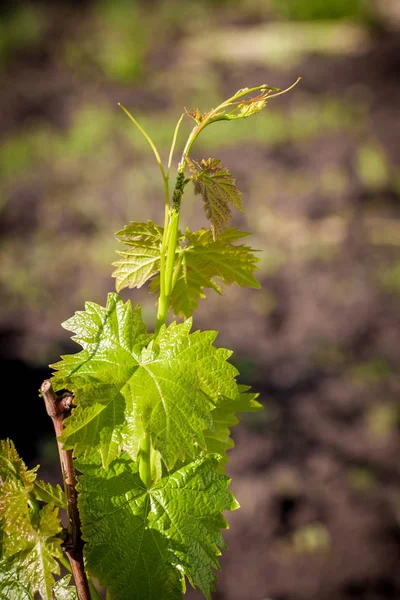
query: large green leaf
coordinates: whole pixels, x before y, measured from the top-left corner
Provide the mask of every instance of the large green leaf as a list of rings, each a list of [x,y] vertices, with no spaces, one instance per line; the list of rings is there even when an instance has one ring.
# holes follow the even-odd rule
[[[257,270],[257,263],[259,259],[255,257],[253,249],[246,245],[235,245],[231,243],[249,235],[248,233],[240,232],[234,228],[228,228],[218,235],[214,241],[211,231],[203,229],[197,232],[191,232],[188,228],[185,233],[185,240],[186,244],[179,252],[179,269],[171,300],[171,307],[175,313],[182,315],[187,318],[192,315],[199,303],[199,299],[204,297],[204,288],[211,288],[221,294],[221,284],[229,285],[233,283],[242,287],[258,288],[261,286],[252,273]],[[151,291],[159,290],[159,277],[154,277],[151,286]]]
[[[116,279],[116,286],[117,292],[126,287],[133,288],[140,287],[149,279],[154,275],[159,272],[160,266],[160,252],[163,234],[163,229],[154,224],[151,220],[146,223],[136,222],[132,222],[116,234],[120,241],[129,248],[126,250],[117,252],[122,258],[112,264],[117,267],[113,274]]]
[[[205,445],[203,429],[213,427],[210,412],[223,396],[234,399],[239,397],[235,380],[238,371],[227,361],[232,352],[215,348],[213,344],[217,334],[212,331],[190,333],[191,321],[180,324],[173,323],[168,327],[162,329],[156,340],[150,342],[151,336],[146,335],[139,308],[133,309],[128,301],[125,305],[117,294],[110,294],[106,309],[94,304],[87,304],[85,312],[78,313],[63,326],[78,333],[74,339],[85,349],[76,355],[65,356],[55,367],[58,371],[54,379],[56,388],[67,388],[74,393],[77,407],[66,421],[66,428],[62,438],[65,448],[74,448],[76,454],[90,455],[100,451],[104,465],[109,465],[123,447],[136,461],[141,441],[145,434],[149,434],[154,448],[160,452],[162,458],[170,470],[178,459],[183,460],[187,457],[195,457]]]
[[[108,587],[112,600],[179,600],[184,590],[184,574],[192,585],[199,588],[208,600],[214,585],[215,575],[213,570],[218,568],[219,548],[225,548],[220,529],[228,527],[221,511],[236,509],[238,505],[228,489],[229,479],[217,473],[219,457],[211,455],[198,459],[159,481],[155,486],[147,491],[139,476],[137,463],[133,463],[125,453],[105,470],[98,464],[79,464],[78,468],[85,474],[79,478],[79,506],[82,519],[88,569]]]
[[[61,539],[56,537],[61,530],[61,524],[58,515],[58,510],[53,503],[41,507],[36,500],[34,487],[36,475],[36,469],[29,471],[18,455],[12,442],[2,441],[0,445],[0,473],[1,477],[0,492],[0,521],[2,525],[1,554],[3,559],[0,564],[0,599],[2,593],[6,598],[10,589],[21,590],[21,594],[38,592],[43,600],[52,600],[53,574],[59,574],[60,570],[57,559],[61,557]]]
[[[231,217],[231,208],[232,206],[243,212],[241,197],[242,195],[236,186],[235,179],[233,175],[226,168],[221,166],[221,161],[213,158],[210,158],[199,163],[195,161],[189,161],[189,167],[192,173],[192,179],[194,186],[195,194],[201,194],[203,198],[206,216],[210,220],[213,234],[214,237],[226,227]]]

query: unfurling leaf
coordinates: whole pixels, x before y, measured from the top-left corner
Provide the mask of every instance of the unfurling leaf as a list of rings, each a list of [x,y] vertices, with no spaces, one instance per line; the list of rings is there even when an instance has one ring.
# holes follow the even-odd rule
[[[187,318],[191,316],[198,305],[199,299],[205,297],[204,288],[212,288],[218,293],[222,293],[221,284],[228,285],[233,283],[241,287],[258,288],[261,286],[252,273],[257,270],[257,263],[259,259],[254,255],[254,250],[246,245],[235,245],[231,243],[249,235],[248,233],[240,232],[234,228],[227,228],[213,240],[212,233],[208,230],[203,229],[197,232],[191,232],[188,228],[183,239],[185,245],[179,251],[177,255],[177,271],[176,280],[171,299],[171,307],[175,313]],[[159,278],[155,277],[151,284],[150,291],[157,291],[159,287]]]
[[[163,229],[150,221],[146,223],[132,222],[121,230],[116,235],[122,243],[129,247],[127,250],[117,252],[122,258],[112,264],[117,267],[113,274],[116,279],[116,288],[118,292],[125,287],[133,288],[136,287],[140,288],[144,283],[154,275],[159,272],[160,266],[160,251],[163,233]]]
[[[234,120],[249,117],[261,111],[267,104],[268,100],[277,96],[284,94],[294,87],[300,81],[300,77],[295,83],[288,88],[284,90],[277,88],[271,87],[266,84],[253,88],[245,88],[241,89],[227,101],[220,105],[220,109],[216,115],[212,114],[215,120]],[[247,99],[243,99],[251,93],[258,91],[258,95],[252,97]]]
[[[239,109],[238,116],[244,118],[246,118],[255,114],[265,108],[267,101],[265,98],[260,100],[253,100],[239,105],[238,108]]]
[[[0,519],[2,532],[1,541],[0,581],[0,598],[28,599],[37,592],[43,600],[52,600],[53,574],[59,574],[60,568],[56,559],[61,557],[60,540],[56,536],[61,530],[61,524],[58,515],[58,510],[52,503],[41,507],[35,500],[35,487],[36,469],[29,471],[18,455],[12,442],[0,441]]]
[[[218,556],[225,543],[219,530],[228,527],[221,511],[237,509],[238,505],[228,488],[229,479],[217,473],[219,458],[214,455],[207,455],[179,469],[147,490],[139,477],[138,466],[125,454],[115,461],[105,470],[98,464],[77,464],[84,476],[79,477],[79,507],[83,523],[83,537],[87,543],[86,554],[88,568],[109,590],[113,600],[180,600],[185,589],[184,575],[188,578],[192,586],[199,588],[207,600],[211,599],[215,578],[214,569],[218,569]]]
[[[91,303],[86,305],[86,311],[78,313],[63,326],[78,333],[74,338],[84,349],[77,354],[65,356],[62,361],[52,366],[58,370],[53,379],[56,389],[66,388],[74,393],[76,407],[65,423],[66,427],[62,439],[65,449],[73,447],[76,455],[90,456],[100,451],[104,465],[108,465],[124,448],[135,461],[144,435],[150,435],[153,448],[159,451],[163,460],[170,470],[178,459],[194,458],[205,445],[203,429],[213,427],[211,413],[223,395],[236,400],[239,396],[235,379],[237,371],[227,360],[231,354],[229,350],[215,348],[213,344],[217,332],[210,331],[190,333],[191,321],[163,328],[156,339],[146,333],[139,306],[133,311],[129,301],[125,305],[117,294],[110,294],[106,309]]]
[[[192,180],[194,185],[195,193],[202,195],[204,201],[206,217],[210,220],[214,239],[216,234],[220,233],[227,225],[231,217],[231,207],[235,207],[243,213],[241,194],[235,184],[235,179],[233,175],[229,173],[228,169],[221,166],[221,161],[213,158],[209,158],[198,163],[194,161],[189,161],[189,167],[193,175]]]

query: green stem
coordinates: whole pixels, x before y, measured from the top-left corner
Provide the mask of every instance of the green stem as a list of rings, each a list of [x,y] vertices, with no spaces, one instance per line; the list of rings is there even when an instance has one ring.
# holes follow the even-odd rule
[[[174,271],[172,281],[172,290],[174,289],[179,273],[183,260],[181,255],[176,262],[176,264],[174,268]]]
[[[166,265],[165,282],[165,290],[166,296],[170,297],[172,290],[172,282],[174,270],[176,250],[177,244],[178,233],[179,217],[179,211],[173,209],[171,213],[169,225],[169,241],[168,245]]]
[[[59,560],[66,570],[70,573],[72,573],[72,570],[69,562],[67,558],[62,554],[60,558],[59,556]]]
[[[150,459],[150,470],[152,478],[152,482],[156,481],[155,480],[156,473],[157,469],[156,470],[157,451],[152,447],[151,446]]]
[[[160,291],[156,327],[155,333],[157,336],[161,328],[166,322],[167,315],[168,315],[172,290],[172,282],[174,271],[176,249],[178,236],[179,212],[176,208],[172,208],[170,212],[167,237],[168,241],[167,246],[167,254],[163,272],[160,273],[160,279],[163,283],[163,287]]]
[[[35,498],[33,493],[31,492],[29,495],[28,500],[28,504],[31,509],[35,514],[39,514],[40,510],[40,506],[36,499]]]
[[[124,106],[119,102],[118,105],[126,114],[139,130],[148,142],[153,151],[160,169],[163,180],[165,181],[167,178],[160,156],[156,147],[150,136],[147,133],[140,125],[138,122]]]
[[[175,128],[169,156],[167,171],[167,177],[169,177],[172,161],[174,151],[178,134],[179,128],[183,119],[185,115],[185,113],[183,113],[179,119]]]
[[[168,240],[168,233],[169,211],[169,180],[168,178],[164,180],[165,202],[164,230],[163,234],[162,243],[160,251],[160,298],[164,295],[164,291],[165,285],[164,281],[165,263],[165,257]],[[158,332],[156,328],[157,334]]]
[[[169,182],[170,172],[174,150],[180,125],[185,114],[182,114],[177,123],[174,133],[171,145],[168,162],[167,173],[164,179],[165,199],[164,231],[160,253],[160,288],[159,305],[155,334],[157,335],[161,327],[165,322],[169,306],[169,300],[165,291],[167,286],[166,279],[165,258],[167,249],[169,242],[170,229],[169,226],[170,210],[169,199]]]

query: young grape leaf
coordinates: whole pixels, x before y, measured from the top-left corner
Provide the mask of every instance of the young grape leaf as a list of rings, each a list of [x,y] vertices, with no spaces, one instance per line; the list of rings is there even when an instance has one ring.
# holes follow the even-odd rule
[[[208,230],[202,229],[197,232],[191,232],[188,228],[185,233],[185,240],[186,244],[179,252],[177,259],[179,268],[171,299],[171,307],[175,313],[187,318],[191,316],[198,305],[200,298],[205,297],[204,288],[212,288],[218,293],[222,293],[221,284],[229,285],[233,283],[242,287],[258,288],[261,286],[252,273],[258,269],[256,265],[259,259],[254,256],[254,250],[246,245],[234,245],[233,242],[249,235],[248,233],[240,232],[234,228],[227,228],[213,240],[212,233]],[[159,277],[154,277],[149,290],[154,291],[159,290]]]
[[[64,356],[62,361],[52,366],[58,370],[54,377],[55,389],[67,388],[74,393],[77,407],[65,422],[66,426],[62,439],[65,448],[74,448],[76,455],[90,456],[99,450],[106,466],[117,456],[121,448],[126,449],[134,461],[137,457],[141,440],[145,434],[149,434],[154,448],[159,451],[164,462],[170,470],[177,460],[196,456],[205,445],[203,429],[213,427],[210,412],[223,396],[234,399],[239,397],[235,380],[238,371],[226,361],[232,353],[225,349],[217,349],[212,345],[217,334],[212,331],[190,333],[191,321],[163,328],[156,339],[149,343],[152,336],[146,335],[139,306],[133,311],[130,302],[124,303],[117,294],[110,294],[106,309],[94,304],[87,304],[85,312],[80,312],[64,324],[67,329],[78,332],[74,339],[85,349],[75,355]]]
[[[50,483],[42,481],[35,481],[34,492],[36,499],[47,503],[52,503],[60,508],[66,509],[65,493],[60,485],[52,486]]]
[[[0,440],[0,520],[2,520],[2,556],[6,557],[26,548],[26,541],[36,535],[31,522],[32,510],[30,506],[30,501],[36,477],[37,468],[29,471],[25,464],[19,456],[12,441],[8,440]]]
[[[25,464],[18,454],[14,444],[11,440],[0,440],[0,477],[3,482],[17,480],[31,489],[31,484],[36,480],[36,472],[39,467],[37,467],[31,470],[28,470]]]
[[[70,586],[71,575],[67,575],[62,578],[56,582],[54,586],[53,591],[55,598],[55,600],[78,600],[77,592],[75,586]]]
[[[233,175],[229,173],[228,169],[221,166],[221,161],[211,158],[199,162],[189,160],[189,167],[192,173],[192,179],[194,186],[195,194],[201,194],[204,202],[206,217],[210,220],[214,239],[216,235],[222,231],[227,225],[231,217],[231,212],[230,207],[236,207],[239,211],[243,212],[241,197],[241,193],[235,185],[235,179]]]
[[[61,540],[56,537],[62,528],[58,516],[58,509],[52,504],[48,504],[41,508],[35,500],[34,487],[36,469],[29,471],[18,455],[12,442],[2,441],[0,445],[0,489],[0,519],[2,526],[1,552],[3,560],[0,564],[0,570],[7,569],[11,576],[0,575],[0,597],[12,586],[34,593],[38,592],[42,600],[52,600],[53,574],[59,574],[60,568],[56,559],[61,557]]]
[[[58,509],[49,504],[41,509],[39,515],[39,522],[36,531],[35,539],[33,544],[29,546],[30,551],[21,564],[25,571],[26,575],[26,580],[32,587],[33,591],[38,591],[43,600],[52,600],[52,588],[54,584],[53,574],[60,574],[59,563],[55,560],[61,558],[62,554],[60,546],[61,544],[61,539],[55,537],[62,529],[60,521],[58,517]]]
[[[228,488],[229,479],[217,473],[219,456],[211,455],[198,459],[162,479],[148,491],[139,477],[137,462],[132,462],[125,453],[105,470],[98,464],[78,464],[78,469],[84,473],[79,479],[79,507],[82,518],[88,569],[106,585],[113,599],[124,600],[180,600],[185,589],[184,574],[193,586],[199,588],[207,600],[211,599],[215,578],[214,569],[218,568],[219,548],[226,548],[219,529],[228,527],[221,511],[237,509],[238,505]]]
[[[255,393],[248,393],[248,386],[239,385],[238,387],[240,394],[239,400],[234,400],[224,397],[218,406],[212,412],[214,427],[214,431],[206,430],[204,433],[207,445],[208,452],[220,454],[221,460],[219,467],[220,472],[224,472],[226,462],[228,461],[227,451],[233,447],[234,443],[230,435],[230,429],[238,424],[239,420],[235,415],[240,412],[255,412],[263,409],[263,406],[255,400],[259,394]]]
[[[9,530],[9,535],[19,539],[14,543],[8,544],[8,548],[19,549],[11,554],[6,550],[5,560],[0,562],[0,574],[3,568],[11,573],[15,573],[15,584],[38,593],[43,600],[52,600],[52,590],[54,583],[53,574],[60,574],[60,568],[57,560],[63,555],[60,548],[61,540],[55,537],[61,530],[61,526],[58,516],[58,509],[54,509],[51,505],[45,505],[39,512],[37,525],[29,529],[28,524],[23,528]],[[10,578],[0,576],[0,597],[11,583]]]
[[[160,270],[160,251],[163,234],[163,229],[154,224],[151,220],[146,223],[132,222],[116,234],[116,235],[122,243],[128,246],[128,250],[116,251],[122,258],[112,264],[117,267],[113,274],[116,279],[116,287],[117,292],[126,287],[132,288],[136,287],[140,288],[143,284]]]

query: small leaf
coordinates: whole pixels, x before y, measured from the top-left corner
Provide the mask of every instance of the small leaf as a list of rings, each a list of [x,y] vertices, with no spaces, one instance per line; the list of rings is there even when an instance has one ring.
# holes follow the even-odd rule
[[[220,233],[227,225],[231,217],[231,208],[232,206],[243,212],[241,197],[241,193],[235,185],[235,179],[233,175],[229,173],[228,169],[221,166],[221,161],[212,158],[206,160],[202,160],[200,164],[194,161],[189,161],[189,167],[193,175],[192,181],[194,185],[195,193],[202,195],[204,201],[206,217],[211,221],[214,240],[216,234]]]
[[[198,108],[194,108],[193,111],[188,111],[190,110],[185,109],[187,115],[191,117],[197,124],[200,124],[208,115],[208,113],[204,114],[202,114],[200,110]]]
[[[67,575],[56,582],[53,589],[55,600],[78,600],[77,592],[75,586],[70,586],[71,575]]]
[[[212,428],[211,411],[223,395],[234,399],[239,397],[235,380],[238,371],[227,361],[232,352],[215,348],[213,344],[217,332],[210,331],[190,333],[191,321],[180,324],[173,323],[168,327],[161,330],[156,340],[149,345],[152,336],[146,335],[139,307],[133,311],[129,302],[125,304],[117,294],[110,294],[106,309],[94,304],[88,304],[86,312],[78,313],[63,326],[80,334],[74,338],[85,350],[75,355],[66,356],[54,367],[59,370],[54,377],[55,387],[68,389],[74,393],[76,408],[65,422],[66,426],[62,438],[65,448],[74,448],[76,455],[90,456],[100,450],[104,465],[108,465],[119,453],[122,448],[128,451],[132,459],[136,460],[143,435],[149,434],[154,449],[159,451],[163,460],[170,470],[178,459],[194,458],[205,445],[203,431],[205,427]]]
[[[149,490],[145,488],[138,474],[138,464],[131,461],[126,454],[103,470],[99,464],[78,464],[78,468],[83,471],[83,476],[79,477],[79,507],[82,518],[88,569],[109,588],[111,597],[120,600],[180,600],[185,589],[183,575],[187,576],[193,587],[198,587],[206,598],[210,600],[215,580],[213,569],[219,568],[218,563],[219,548],[226,548],[219,529],[228,527],[221,511],[234,509],[239,506],[228,489],[229,479],[217,473],[219,458],[214,455],[208,455],[189,464],[162,479]]]
[[[36,478],[37,467],[31,470],[28,470],[25,464],[18,454],[12,441],[7,439],[8,440],[0,440],[0,476],[3,481],[18,480],[23,484],[29,486]]]
[[[65,493],[60,485],[52,486],[50,483],[42,481],[35,481],[34,492],[35,497],[39,500],[48,503],[52,503],[59,508],[66,509]]]
[[[117,252],[122,258],[112,264],[117,267],[113,274],[116,279],[116,288],[118,292],[125,287],[133,288],[135,287],[139,288],[154,275],[158,273],[160,269],[160,251],[163,234],[163,229],[154,224],[151,220],[146,223],[132,222],[116,234],[120,241],[129,248],[126,250]]]

